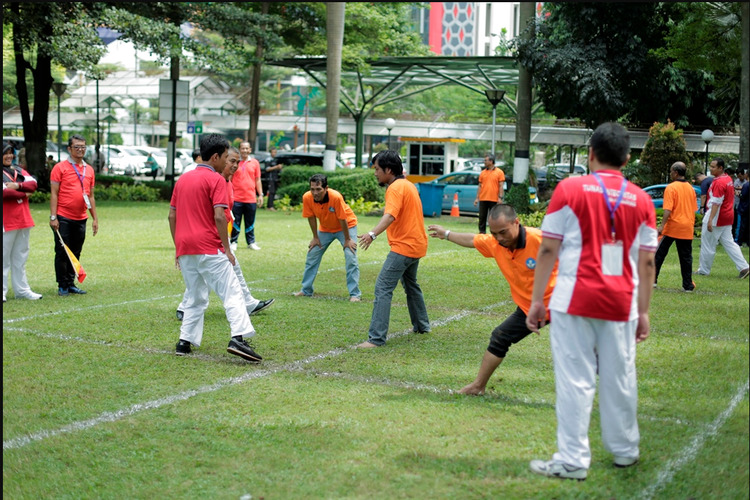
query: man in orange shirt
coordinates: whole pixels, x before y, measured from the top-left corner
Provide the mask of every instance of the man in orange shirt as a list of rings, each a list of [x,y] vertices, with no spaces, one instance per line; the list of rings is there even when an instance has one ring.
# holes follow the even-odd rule
[[[387,186],[385,197],[385,208],[382,218],[373,230],[358,237],[360,247],[366,250],[370,246],[377,236],[387,229],[388,242],[391,247],[375,284],[375,297],[367,341],[356,346],[362,348],[372,348],[385,344],[389,324],[392,296],[400,279],[405,290],[410,317],[414,332],[425,333],[431,331],[423,295],[417,280],[417,274],[420,258],[426,255],[428,244],[427,236],[425,232],[421,201],[416,186],[404,178],[402,162],[397,152],[388,150],[377,154],[373,159],[376,178],[381,186]]]
[[[477,192],[477,197],[474,202],[475,207],[478,203],[479,213],[479,220],[478,225],[479,233],[484,234],[486,231],[487,215],[489,210],[497,204],[503,202],[504,194],[504,189],[503,184],[505,180],[505,176],[503,171],[495,166],[495,158],[492,154],[485,155],[485,169],[480,173],[479,180],[479,186]]]
[[[309,179],[310,190],[303,195],[303,205],[302,216],[307,218],[313,235],[308,248],[301,290],[293,294],[297,296],[311,296],[313,292],[313,284],[323,255],[333,241],[338,239],[344,249],[347,285],[351,302],[359,302],[361,294],[358,284],[360,276],[356,252],[357,246],[357,217],[345,201],[343,196],[338,191],[328,188],[326,175],[316,174]]]
[[[250,156],[252,150],[249,142],[241,142],[240,148],[241,161],[232,181],[235,199],[232,209],[234,220],[230,242],[232,251],[236,250],[243,216],[245,227],[245,237],[248,248],[255,250],[260,250],[255,239],[254,226],[257,208],[263,204],[263,194],[259,162]]]
[[[460,394],[482,395],[491,376],[504,359],[511,344],[518,343],[531,333],[526,324],[526,316],[530,306],[537,255],[542,238],[541,230],[537,228],[527,228],[521,225],[512,206],[503,204],[499,204],[489,209],[489,222],[490,234],[455,233],[438,225],[429,225],[430,236],[446,240],[467,248],[475,248],[485,257],[494,258],[500,270],[510,286],[512,297],[517,306],[516,310],[501,324],[492,331],[489,345],[483,357],[479,371],[475,380],[460,390]],[[556,281],[557,273],[556,265],[545,290],[544,301],[548,304]]]
[[[684,163],[678,161],[671,166],[670,175],[672,181],[665,190],[664,194],[663,215],[661,224],[657,226],[657,230],[661,237],[655,256],[656,272],[654,286],[656,288],[660,270],[673,242],[676,244],[679,259],[682,278],[682,287],[685,292],[692,292],[695,288],[695,284],[692,280],[692,244],[697,206],[695,191],[692,186],[685,178],[687,169]]]

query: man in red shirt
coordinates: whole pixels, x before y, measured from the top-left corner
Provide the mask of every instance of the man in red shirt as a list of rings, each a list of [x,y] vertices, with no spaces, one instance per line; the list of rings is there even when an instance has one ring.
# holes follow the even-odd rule
[[[734,218],[734,199],[735,195],[733,181],[724,171],[725,164],[723,158],[715,158],[710,165],[710,171],[714,179],[709,189],[706,213],[703,220],[701,236],[701,247],[699,259],[699,268],[694,274],[709,276],[718,244],[721,243],[727,253],[733,261],[741,279],[748,277],[750,269],[739,247],[732,237],[731,231]]]
[[[257,208],[263,204],[263,194],[259,161],[249,156],[252,150],[249,142],[241,142],[240,147],[241,160],[235,174],[232,179],[235,199],[234,204],[231,208],[234,215],[234,222],[231,236],[232,250],[236,250],[243,216],[245,227],[245,237],[248,248],[255,250],[260,250],[255,239],[254,226]]]
[[[226,165],[229,143],[222,135],[208,134],[202,137],[200,144],[202,163],[193,170],[181,176],[175,185],[168,218],[172,236],[176,249],[176,265],[181,271],[186,285],[184,314],[176,350],[177,356],[191,353],[191,346],[200,346],[203,332],[204,313],[208,305],[209,293],[212,289],[221,299],[230,325],[231,337],[227,351],[255,363],[263,360],[245,339],[253,337],[256,333],[247,313],[239,281],[233,267],[237,262],[229,247],[228,227],[225,211],[228,207],[227,181],[220,175]]]
[[[86,140],[78,134],[70,136],[68,143],[69,159],[56,164],[50,175],[50,223],[55,244],[55,268],[58,287],[58,295],[65,296],[72,294],[85,294],[86,292],[74,286],[75,272],[66,251],[58,239],[57,230],[64,242],[79,260],[85,238],[88,209],[92,218],[92,229],[94,237],[98,232],[98,222],[94,192],[94,169],[83,160],[86,150]]]
[[[313,236],[308,248],[301,290],[293,295],[298,296],[311,296],[313,292],[313,285],[322,258],[326,250],[334,240],[338,240],[342,246],[344,251],[347,285],[351,302],[360,302],[361,292],[358,285],[360,275],[356,251],[357,247],[357,217],[345,201],[343,196],[338,191],[328,188],[326,175],[316,174],[310,177],[310,190],[303,195],[303,207],[302,216],[308,219]]]
[[[414,333],[426,333],[430,331],[430,325],[422,291],[417,281],[417,273],[420,259],[426,255],[428,244],[427,235],[425,231],[421,201],[416,186],[404,178],[402,161],[397,152],[388,150],[377,154],[373,159],[376,178],[381,186],[386,186],[384,214],[373,230],[358,237],[360,247],[366,250],[371,245],[378,235],[387,230],[388,242],[391,247],[375,284],[375,297],[367,341],[359,344],[357,348],[371,348],[384,345],[388,331],[393,291],[401,280],[406,296],[408,309]]]
[[[630,143],[628,131],[617,123],[605,123],[597,127],[590,139],[588,162],[592,175],[565,179],[557,185],[542,224],[543,236],[537,260],[531,306],[527,318],[527,326],[534,332],[546,323],[547,308],[544,303],[547,282],[557,261],[558,277],[549,305],[551,317],[550,338],[556,383],[557,451],[549,461],[533,460],[529,465],[533,472],[549,477],[584,480],[591,463],[588,429],[598,378],[601,431],[604,446],[614,457],[614,466],[628,467],[638,463],[640,438],[637,419],[636,343],[647,339],[650,328],[648,313],[655,273],[654,254],[657,244],[655,210],[650,197],[641,189],[625,179],[620,171],[630,158]]]
[[[430,236],[446,240],[467,248],[476,248],[484,257],[494,258],[500,270],[510,286],[512,297],[517,306],[516,310],[500,325],[492,331],[489,345],[484,354],[479,371],[474,381],[460,390],[460,394],[482,395],[491,376],[504,359],[511,345],[519,342],[532,332],[526,325],[526,315],[530,307],[537,253],[542,239],[542,233],[538,228],[525,227],[521,225],[512,206],[503,204],[498,204],[491,208],[488,214],[490,234],[455,233],[438,225],[429,225]],[[556,281],[557,271],[555,267],[545,291],[545,304],[548,304]]]
[[[485,155],[485,167],[480,174],[479,179],[479,186],[477,192],[477,197],[474,202],[474,206],[478,204],[478,212],[479,218],[478,225],[479,233],[486,234],[487,213],[490,209],[497,204],[503,202],[504,194],[504,186],[505,176],[503,170],[495,166],[495,158],[492,154]]]

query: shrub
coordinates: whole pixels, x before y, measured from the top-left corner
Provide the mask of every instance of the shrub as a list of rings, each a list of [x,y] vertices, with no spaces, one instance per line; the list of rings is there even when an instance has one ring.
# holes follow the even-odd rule
[[[96,185],[98,187],[106,187],[110,186],[114,184],[126,184],[131,185],[135,184],[135,179],[131,177],[122,175],[108,175],[98,174],[95,179]]]
[[[29,196],[29,203],[48,203],[50,199],[50,194],[51,193],[37,190]]]
[[[159,199],[162,200],[170,201],[173,189],[171,181],[162,181],[152,180],[150,181],[146,181],[141,184],[157,190],[159,194]]]
[[[518,214],[528,214],[530,211],[528,184],[528,180],[520,184],[512,184],[509,190],[505,195],[504,202],[512,206]]]
[[[281,186],[277,192],[280,197],[288,196],[292,205],[301,204],[303,194],[309,190],[309,178],[316,173],[324,173],[328,179],[328,186],[342,194],[346,200],[356,200],[361,197],[367,202],[384,202],[384,188],[380,187],[372,171],[363,169],[361,171],[343,170],[331,172],[324,172],[322,167],[299,167],[295,166],[282,169]]]
[[[160,199],[159,194],[159,190],[142,184],[133,185],[125,184],[112,184],[111,186],[98,188],[95,191],[95,196],[97,200],[102,201],[106,200],[117,201],[156,201]]]
[[[687,152],[682,129],[675,129],[674,124],[669,119],[665,125],[656,121],[649,130],[649,135],[640,158],[641,163],[648,167],[642,174],[647,185],[657,184],[669,182],[669,171],[672,164],[677,161],[683,162],[688,168],[689,179],[693,172],[691,157]]]

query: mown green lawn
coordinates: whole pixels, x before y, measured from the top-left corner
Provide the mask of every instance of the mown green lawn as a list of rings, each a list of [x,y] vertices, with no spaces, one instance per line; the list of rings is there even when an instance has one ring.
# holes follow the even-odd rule
[[[265,362],[251,365],[225,352],[230,333],[219,299],[213,294],[206,318],[203,346],[188,358],[173,355],[180,328],[174,312],[184,289],[167,224],[167,203],[99,203],[100,233],[92,238],[90,226],[81,261],[87,272],[85,296],[57,297],[47,206],[33,206],[32,249],[27,268],[32,288],[46,296],[39,302],[15,300],[11,291],[3,310],[3,495],[7,498],[286,498],[748,498],[748,280],[741,280],[723,249],[719,250],[711,277],[696,276],[697,292],[682,293],[675,248],[666,261],[652,304],[652,336],[638,347],[639,396],[642,462],[632,469],[616,470],[601,443],[598,411],[593,413],[590,432],[593,462],[586,482],[560,481],[534,476],[527,467],[530,459],[549,458],[555,449],[554,377],[546,329],[513,347],[481,398],[454,393],[474,378],[492,329],[515,309],[506,284],[493,261],[475,251],[431,238],[428,255],[420,263],[419,276],[433,327],[429,335],[412,335],[402,289],[395,291],[389,341],[384,348],[359,352],[352,347],[366,339],[372,305],[374,283],[388,249],[385,237],[359,253],[363,302],[348,303],[341,250],[333,245],[324,257],[313,298],[297,298],[310,231],[300,213],[259,211],[255,227],[260,252],[240,247],[237,253],[254,296],[277,299],[272,308],[252,318],[258,332],[255,345]],[[475,232],[477,219],[443,217],[432,220],[456,231]],[[359,232],[371,230],[378,218],[360,216]],[[696,267],[699,245],[693,244]]]

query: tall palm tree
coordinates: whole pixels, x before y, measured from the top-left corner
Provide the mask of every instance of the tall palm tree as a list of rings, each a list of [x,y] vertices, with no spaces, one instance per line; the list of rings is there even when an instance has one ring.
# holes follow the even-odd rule
[[[338,128],[341,70],[342,53],[345,13],[345,2],[326,2],[327,16],[326,22],[327,30],[327,72],[326,95],[326,148],[324,154],[324,171],[331,171],[335,170],[335,164]]]

